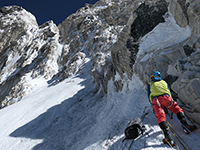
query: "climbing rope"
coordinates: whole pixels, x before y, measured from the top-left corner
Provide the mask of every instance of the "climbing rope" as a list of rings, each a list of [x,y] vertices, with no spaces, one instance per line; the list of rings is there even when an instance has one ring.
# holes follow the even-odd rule
[[[200,139],[193,133],[188,129],[187,130],[187,126],[186,128],[176,117],[174,117],[177,122],[178,122],[188,131],[198,140],[200,141]]]
[[[168,146],[173,150],[174,150],[173,146],[167,141],[166,141]],[[164,132],[162,130],[163,135],[163,139],[165,137],[164,134]]]
[[[168,121],[167,124],[170,130],[173,135],[177,140],[179,143],[184,149],[184,150],[188,150],[187,149],[180,140],[179,138],[181,137],[178,138],[177,136],[179,136],[172,127],[170,123]],[[179,147],[179,145],[177,149],[181,149]],[[184,143],[185,141],[181,138]],[[187,144],[187,143],[186,142],[186,144]]]
[[[174,129],[171,124],[167,121],[168,126],[171,129],[172,133],[175,133],[178,137],[180,140],[178,140],[178,141],[184,149],[184,150],[187,150],[187,148],[183,145],[183,143],[186,145],[190,150],[192,150],[189,145],[181,137]],[[180,140],[182,140],[182,142]],[[182,142],[184,142],[182,143]]]

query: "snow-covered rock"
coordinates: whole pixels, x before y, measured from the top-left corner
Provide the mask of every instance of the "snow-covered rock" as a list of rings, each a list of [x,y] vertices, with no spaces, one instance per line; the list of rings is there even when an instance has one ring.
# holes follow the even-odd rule
[[[11,6],[0,8],[0,101],[1,105],[0,118],[0,142],[0,149],[11,150],[16,149],[25,150],[32,149],[53,150],[57,149],[70,150],[107,150],[128,149],[131,141],[121,142],[124,136],[124,130],[129,120],[140,117],[144,108],[148,108],[149,112],[144,121],[146,127],[149,134],[143,136],[134,142],[134,149],[153,149],[162,150],[171,149],[162,143],[162,134],[147,98],[145,88],[153,71],[159,70],[163,78],[167,80],[173,91],[174,99],[179,99],[183,104],[186,115],[195,122],[200,123],[200,96],[199,92],[200,84],[200,68],[199,0],[101,0],[93,5],[87,4],[76,12],[68,17],[57,27],[51,20],[38,27],[35,17],[29,12],[18,6]],[[193,149],[199,149],[199,141],[192,137],[184,134],[181,126],[174,120],[170,120],[175,128]],[[195,134],[199,137],[200,132],[195,130]],[[6,107],[13,103],[17,104]]]
[[[195,117],[200,114],[199,107],[199,100],[200,96],[198,90],[200,88],[199,81],[200,78],[199,73],[199,61],[200,57],[199,52],[200,48],[199,43],[200,38],[199,29],[200,28],[199,19],[200,18],[199,13],[200,8],[199,1],[186,2],[184,1],[170,1],[168,11],[164,16],[165,22],[158,25],[150,32],[143,37],[140,44],[138,55],[134,69],[139,76],[143,82],[147,84],[149,81],[149,77],[153,71],[158,70],[161,72],[163,78],[168,81],[170,85],[175,98],[179,98],[183,104],[191,106],[189,111],[188,106],[184,109],[187,115],[192,119],[199,123],[200,123],[199,117]],[[197,115],[191,115],[192,113]]]
[[[1,107],[7,106],[17,101],[21,100],[21,98],[28,95],[36,88],[42,83],[45,84],[54,84],[66,78],[71,75],[76,73],[81,67],[84,62],[84,54],[78,52],[73,55],[69,55],[69,46],[65,44],[61,44],[58,42],[59,36],[59,31],[56,25],[51,21],[45,23],[39,27],[38,26],[34,16],[22,8],[17,6],[8,6],[0,9],[0,28],[1,32],[0,51],[1,56],[0,63],[0,80],[1,90],[0,97]],[[39,78],[42,82],[36,82]],[[60,78],[55,78],[55,76]]]
[[[76,12],[65,19],[58,27],[51,20],[38,27],[34,16],[22,8],[17,6],[13,6],[5,7],[0,9],[0,31],[1,35],[0,48],[0,64],[1,108],[18,101],[23,97],[30,94],[33,90],[39,86],[39,83],[32,81],[41,80],[43,84],[54,85],[79,72],[86,62],[87,58],[91,59],[92,65],[90,71],[98,91],[104,95],[108,93],[108,83],[113,81],[116,91],[120,91],[126,87],[128,83],[122,81],[125,79],[129,82],[135,72],[146,85],[148,83],[150,74],[155,70],[159,70],[163,76],[170,84],[176,95],[178,95],[182,102],[186,104],[191,104],[199,98],[193,83],[199,79],[199,51],[200,47],[199,22],[199,0],[190,1],[168,0],[139,0],[135,1],[127,0],[101,0],[93,5],[87,4]],[[193,89],[191,93],[185,94],[187,89]],[[185,93],[184,99],[182,93]],[[198,122],[198,119],[192,118]],[[188,97],[189,94],[194,95]]]

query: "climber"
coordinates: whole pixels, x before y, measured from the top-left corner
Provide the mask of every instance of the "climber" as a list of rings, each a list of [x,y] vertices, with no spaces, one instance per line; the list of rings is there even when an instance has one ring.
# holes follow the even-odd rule
[[[165,108],[176,114],[181,123],[190,130],[190,126],[191,127],[186,121],[186,119],[183,110],[178,106],[177,102],[173,100],[171,94],[168,84],[161,78],[161,74],[159,71],[155,71],[151,76],[151,80],[147,88],[147,92],[150,103],[151,103],[157,119],[157,121],[164,134],[165,138],[163,141],[164,143],[168,143],[173,146],[175,145],[170,135],[168,125],[167,127],[165,112],[164,110]]]

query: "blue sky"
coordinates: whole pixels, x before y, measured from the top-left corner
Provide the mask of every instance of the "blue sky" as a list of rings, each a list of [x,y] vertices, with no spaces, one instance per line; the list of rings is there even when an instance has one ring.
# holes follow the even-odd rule
[[[0,8],[4,6],[16,5],[21,6],[25,9],[33,14],[36,18],[39,25],[41,25],[47,21],[52,20],[57,24],[57,25],[63,21],[71,14],[76,12],[77,10],[85,5],[85,3],[94,4],[99,0],[0,0]]]

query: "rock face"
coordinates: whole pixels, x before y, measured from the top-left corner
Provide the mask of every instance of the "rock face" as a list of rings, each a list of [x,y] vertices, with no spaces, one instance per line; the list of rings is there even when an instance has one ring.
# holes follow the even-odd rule
[[[199,65],[200,47],[199,43],[200,37],[199,31],[200,25],[200,14],[199,12],[200,8],[199,1],[186,2],[188,1],[177,1],[169,2],[169,10],[173,15],[176,22],[181,28],[179,29],[185,32],[189,34],[188,38],[172,45],[149,48],[151,49],[145,53],[138,55],[136,63],[134,67],[135,72],[137,73],[145,84],[147,84],[149,80],[149,76],[151,75],[153,71],[158,70],[160,71],[163,77],[170,85],[175,98],[178,98],[183,104],[187,104],[187,106],[183,107],[185,112],[187,116],[199,123],[200,123],[200,113],[199,109],[200,104],[199,97],[200,99],[199,90],[200,86],[199,82],[200,76],[199,72],[200,70]],[[189,27],[191,31],[190,35],[189,33],[188,27]],[[155,33],[151,32],[149,35]],[[142,50],[143,47],[140,45]]]
[[[0,96],[1,108],[18,101],[23,97],[27,95],[33,90],[38,87],[37,80],[41,81],[45,84],[54,85],[75,74],[81,70],[82,66],[90,59],[92,64],[91,69],[91,73],[99,91],[103,94],[107,94],[108,83],[111,79],[118,91],[122,90],[132,78],[133,73],[137,74],[145,84],[148,84],[149,78],[153,71],[158,70],[162,73],[163,78],[168,81],[174,93],[175,98],[179,98],[184,104],[190,105],[185,110],[187,115],[191,118],[200,123],[200,105],[198,90],[200,85],[199,77],[200,64],[199,60],[200,54],[200,7],[199,0],[117,0],[100,0],[96,4],[92,5],[87,4],[76,12],[65,19],[58,27],[51,21],[47,22],[39,27],[34,16],[22,8],[17,6],[4,7],[0,9],[0,74]],[[123,83],[125,78],[127,79],[126,84]]]
[[[34,16],[26,11],[22,8],[17,6],[11,6],[9,7],[5,7],[0,9],[0,29],[1,33],[0,42],[0,57],[1,55],[0,64],[0,85],[1,89],[0,96],[1,107],[7,106],[19,100],[23,97],[29,94],[32,90],[36,88],[42,83],[46,83],[52,84],[52,82],[57,83],[60,79],[61,73],[65,78],[76,72],[77,68],[76,66],[80,66],[84,60],[84,54],[81,54],[81,52],[77,53],[73,56],[67,57],[69,48],[68,45],[62,45],[58,42],[59,36],[59,31],[56,25],[51,21],[47,22],[39,27],[38,26]],[[55,76],[57,76],[55,81]]]

